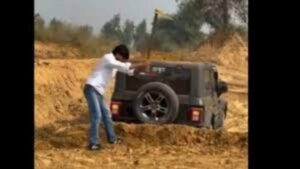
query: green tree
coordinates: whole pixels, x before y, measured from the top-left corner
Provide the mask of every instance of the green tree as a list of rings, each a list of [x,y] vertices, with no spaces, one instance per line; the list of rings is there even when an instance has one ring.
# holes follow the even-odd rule
[[[35,14],[34,26],[35,36],[36,39],[43,41],[46,39],[45,21],[44,20],[39,14]]]
[[[156,31],[153,38],[153,49],[157,50],[170,51],[176,50],[178,48],[192,48],[198,44],[203,38],[203,34],[199,31],[201,27],[202,23],[201,17],[198,17],[195,11],[191,10],[193,4],[187,3],[183,5],[182,3],[179,7],[178,13],[172,15],[168,15],[168,17],[173,19],[166,19],[166,17],[159,17],[157,23],[156,27]]]
[[[50,21],[49,26],[49,30],[55,33],[61,30],[63,25],[62,21],[60,21],[55,18],[54,18]]]
[[[248,20],[248,0],[231,0],[232,5],[234,14],[236,14],[239,18],[241,22],[245,25],[246,26],[243,26],[247,28]]]
[[[100,35],[107,39],[109,39],[119,41],[121,39],[122,33],[121,27],[120,25],[121,19],[119,14],[115,15],[114,14],[113,18],[104,24],[101,30],[101,34]]]
[[[62,43],[63,41],[67,41],[66,36],[64,33],[64,31],[63,22],[58,20],[55,18],[54,18],[50,21],[48,29],[49,33],[48,32],[49,38],[50,40],[51,38],[51,41],[59,43]]]
[[[38,14],[36,14],[35,17],[35,23],[34,21],[35,25],[35,29],[44,29],[45,23],[44,19]]]
[[[76,31],[78,36],[79,36],[79,38],[85,41],[92,37],[93,29],[91,26],[87,25],[82,25],[84,26],[79,26]]]
[[[233,18],[237,18],[241,23],[247,21],[248,4],[248,0],[182,0],[178,0],[178,12],[170,16],[174,19],[172,20],[167,20],[163,18],[159,18],[157,24],[156,32],[154,36],[154,44],[153,48],[157,50],[171,51],[177,48],[192,48],[198,47],[201,42],[208,36],[203,32],[201,32],[201,28],[205,25],[207,25],[214,31],[211,33],[217,33],[218,35],[222,35],[219,39],[221,43],[226,39],[230,32],[240,32],[246,30],[240,25],[235,25],[232,21]],[[243,25],[247,27],[246,23]]]
[[[180,0],[179,7],[179,11],[176,15],[183,16],[187,16],[188,19],[185,21],[195,24],[200,24],[207,23],[211,26],[217,31],[222,31],[226,30],[234,25],[230,22],[234,15],[242,22],[247,23],[248,13],[248,0],[212,0],[214,1],[208,0]]]
[[[128,46],[132,46],[130,45],[132,44],[135,30],[135,26],[133,22],[129,20],[126,20],[124,24],[124,29],[123,29],[120,41],[126,45]]]
[[[140,22],[142,23],[139,23],[136,27],[135,32],[133,38],[134,38],[134,42],[136,50],[143,53],[146,52],[147,46],[147,42],[149,38],[149,34],[147,32],[147,26],[146,21],[145,19]]]

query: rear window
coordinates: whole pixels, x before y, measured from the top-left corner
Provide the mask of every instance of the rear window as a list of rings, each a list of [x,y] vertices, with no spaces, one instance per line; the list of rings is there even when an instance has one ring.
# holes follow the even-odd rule
[[[142,75],[136,76],[126,76],[126,90],[132,91],[136,91],[137,90],[143,85],[149,82],[152,82],[157,81],[162,82],[168,85],[178,94],[189,94],[190,92],[190,81],[191,73],[190,69],[185,68],[171,67],[156,66],[152,66],[151,68],[151,72],[155,73],[158,75],[156,77],[140,76]]]

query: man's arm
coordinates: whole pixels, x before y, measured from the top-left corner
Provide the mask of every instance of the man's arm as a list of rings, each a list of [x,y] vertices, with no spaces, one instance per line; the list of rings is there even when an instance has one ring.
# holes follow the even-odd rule
[[[133,72],[134,71],[130,69],[130,68],[132,64],[127,62],[128,63],[124,63],[117,60],[108,60],[108,62],[107,66],[115,69],[118,71],[128,74],[132,74]]]
[[[141,72],[143,72],[147,71],[147,68],[149,68],[149,62],[147,61],[132,61],[132,60],[128,62],[124,63],[117,60],[111,59],[109,59],[108,62],[108,66],[118,70],[118,71],[131,75]]]
[[[130,69],[133,69],[139,72],[142,71],[148,71],[150,63],[147,61],[142,61],[144,62],[139,62],[133,63],[131,64]]]

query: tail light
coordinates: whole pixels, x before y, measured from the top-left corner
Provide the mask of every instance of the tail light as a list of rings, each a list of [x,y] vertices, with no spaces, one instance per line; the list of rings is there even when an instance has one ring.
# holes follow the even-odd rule
[[[202,121],[203,109],[201,108],[192,107],[190,110],[190,121],[195,122],[200,122]]]
[[[113,116],[119,116],[120,114],[122,102],[113,101],[112,100],[111,105],[110,109],[111,107],[111,112]]]

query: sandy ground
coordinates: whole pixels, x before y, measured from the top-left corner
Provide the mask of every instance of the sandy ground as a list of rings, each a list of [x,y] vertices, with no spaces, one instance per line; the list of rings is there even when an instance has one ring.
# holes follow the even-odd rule
[[[99,152],[86,151],[88,122],[88,112],[86,103],[82,92],[83,84],[97,59],[47,59],[48,56],[65,55],[77,56],[76,49],[60,48],[52,44],[48,46],[41,43],[36,43],[35,50],[38,56],[35,62],[35,169],[57,169],[62,168],[83,169],[96,168],[115,169],[120,168],[124,169],[143,168],[147,169],[154,168],[173,168],[184,169],[191,168],[214,169],[245,169],[248,165],[247,159],[248,135],[248,98],[247,53],[247,48],[240,38],[233,36],[222,49],[214,50],[206,45],[193,53],[193,57],[185,58],[181,55],[178,60],[204,60],[205,52],[216,57],[221,79],[229,82],[229,93],[223,96],[227,98],[229,102],[228,116],[225,123],[225,131],[213,131],[181,125],[164,125],[160,126],[117,123],[115,125],[116,131],[124,140],[123,144],[111,146],[106,143],[104,131],[100,133],[104,149]],[[154,53],[154,57],[175,60],[178,56]],[[109,101],[113,88],[113,82],[106,93],[106,100]]]
[[[143,168],[147,169],[156,168],[160,168],[165,169],[170,168],[215,168],[220,169],[228,168],[232,169],[247,168],[247,142],[248,140],[247,133],[231,132],[213,131],[180,125],[166,125],[160,126],[117,123],[115,127],[118,134],[123,137],[123,143],[119,145],[108,145],[104,136],[101,141],[105,148],[99,152],[91,152],[86,149],[86,131],[88,127],[86,119],[82,118],[74,121],[63,121],[40,128],[36,131],[37,135],[35,161],[36,168],[76,168],[80,169],[97,168],[106,168],[110,169],[121,168],[129,169],[136,168]]]

